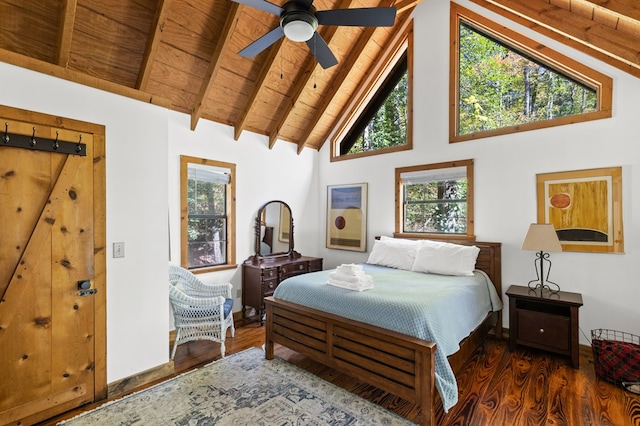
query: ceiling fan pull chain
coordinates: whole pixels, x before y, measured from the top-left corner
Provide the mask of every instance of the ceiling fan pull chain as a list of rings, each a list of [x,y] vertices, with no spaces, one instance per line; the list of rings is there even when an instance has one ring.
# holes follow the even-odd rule
[[[318,35],[316,32],[313,37],[314,37],[314,50],[313,54],[314,58],[317,58],[317,54],[316,56],[317,50],[317,39]],[[313,74],[314,72],[314,83],[313,88],[315,89],[317,88],[316,73],[317,66],[315,66],[314,69]]]

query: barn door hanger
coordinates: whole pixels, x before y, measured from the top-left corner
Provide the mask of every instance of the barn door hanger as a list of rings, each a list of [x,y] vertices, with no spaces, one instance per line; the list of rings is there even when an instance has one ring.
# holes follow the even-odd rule
[[[82,143],[82,135],[79,135],[79,140],[77,143],[58,140],[58,133],[57,131],[55,140],[46,138],[35,138],[36,129],[34,126],[32,136],[13,134],[8,132],[8,123],[5,123],[5,129],[0,146],[6,146],[36,150],[50,152],[57,152],[65,154],[87,156],[86,144]]]

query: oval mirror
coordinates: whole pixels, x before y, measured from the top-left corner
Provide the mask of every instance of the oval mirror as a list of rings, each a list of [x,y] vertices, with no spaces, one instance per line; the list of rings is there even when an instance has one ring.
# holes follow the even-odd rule
[[[294,255],[293,221],[290,207],[284,201],[274,200],[266,203],[259,209],[256,219],[256,230],[255,255],[258,257],[274,257],[290,255]]]

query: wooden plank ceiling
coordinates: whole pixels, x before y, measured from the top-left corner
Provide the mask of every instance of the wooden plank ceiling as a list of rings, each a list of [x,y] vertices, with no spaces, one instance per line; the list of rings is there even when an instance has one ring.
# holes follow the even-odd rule
[[[396,5],[398,11],[395,27],[371,29],[367,28],[320,26],[319,31],[338,59],[338,65],[325,70],[319,66],[304,43],[295,43],[285,39],[251,59],[241,57],[236,52],[278,25],[278,17],[228,0],[0,0],[0,61],[32,69],[148,102],[153,102],[190,115],[193,130],[202,118],[233,126],[236,140],[246,130],[268,136],[270,148],[278,140],[297,143],[299,152],[305,147],[320,149],[334,129],[348,102],[393,36],[420,0],[314,0],[316,10]],[[640,77],[640,9],[636,0],[471,0],[583,50]],[[281,6],[285,0],[272,0]]]

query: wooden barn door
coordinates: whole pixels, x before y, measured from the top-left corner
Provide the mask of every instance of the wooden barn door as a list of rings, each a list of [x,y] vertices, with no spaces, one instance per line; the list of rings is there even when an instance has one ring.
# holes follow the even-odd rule
[[[104,331],[95,328],[104,326],[104,321],[95,318],[104,311],[104,298],[103,271],[96,283],[96,258],[95,253],[101,251],[96,244],[96,232],[94,208],[94,136],[85,132],[81,141],[86,145],[86,156],[48,152],[12,147],[10,143],[0,148],[0,424],[30,424],[94,400],[102,394],[104,365],[96,368],[96,357],[104,364]],[[31,122],[7,121],[3,119],[0,124],[8,124],[8,131],[24,135],[35,127],[42,138],[54,138],[55,132],[64,140],[79,139],[79,132],[52,128]],[[0,125],[0,145],[3,145],[4,129]],[[103,270],[103,260],[98,260],[98,269]]]

